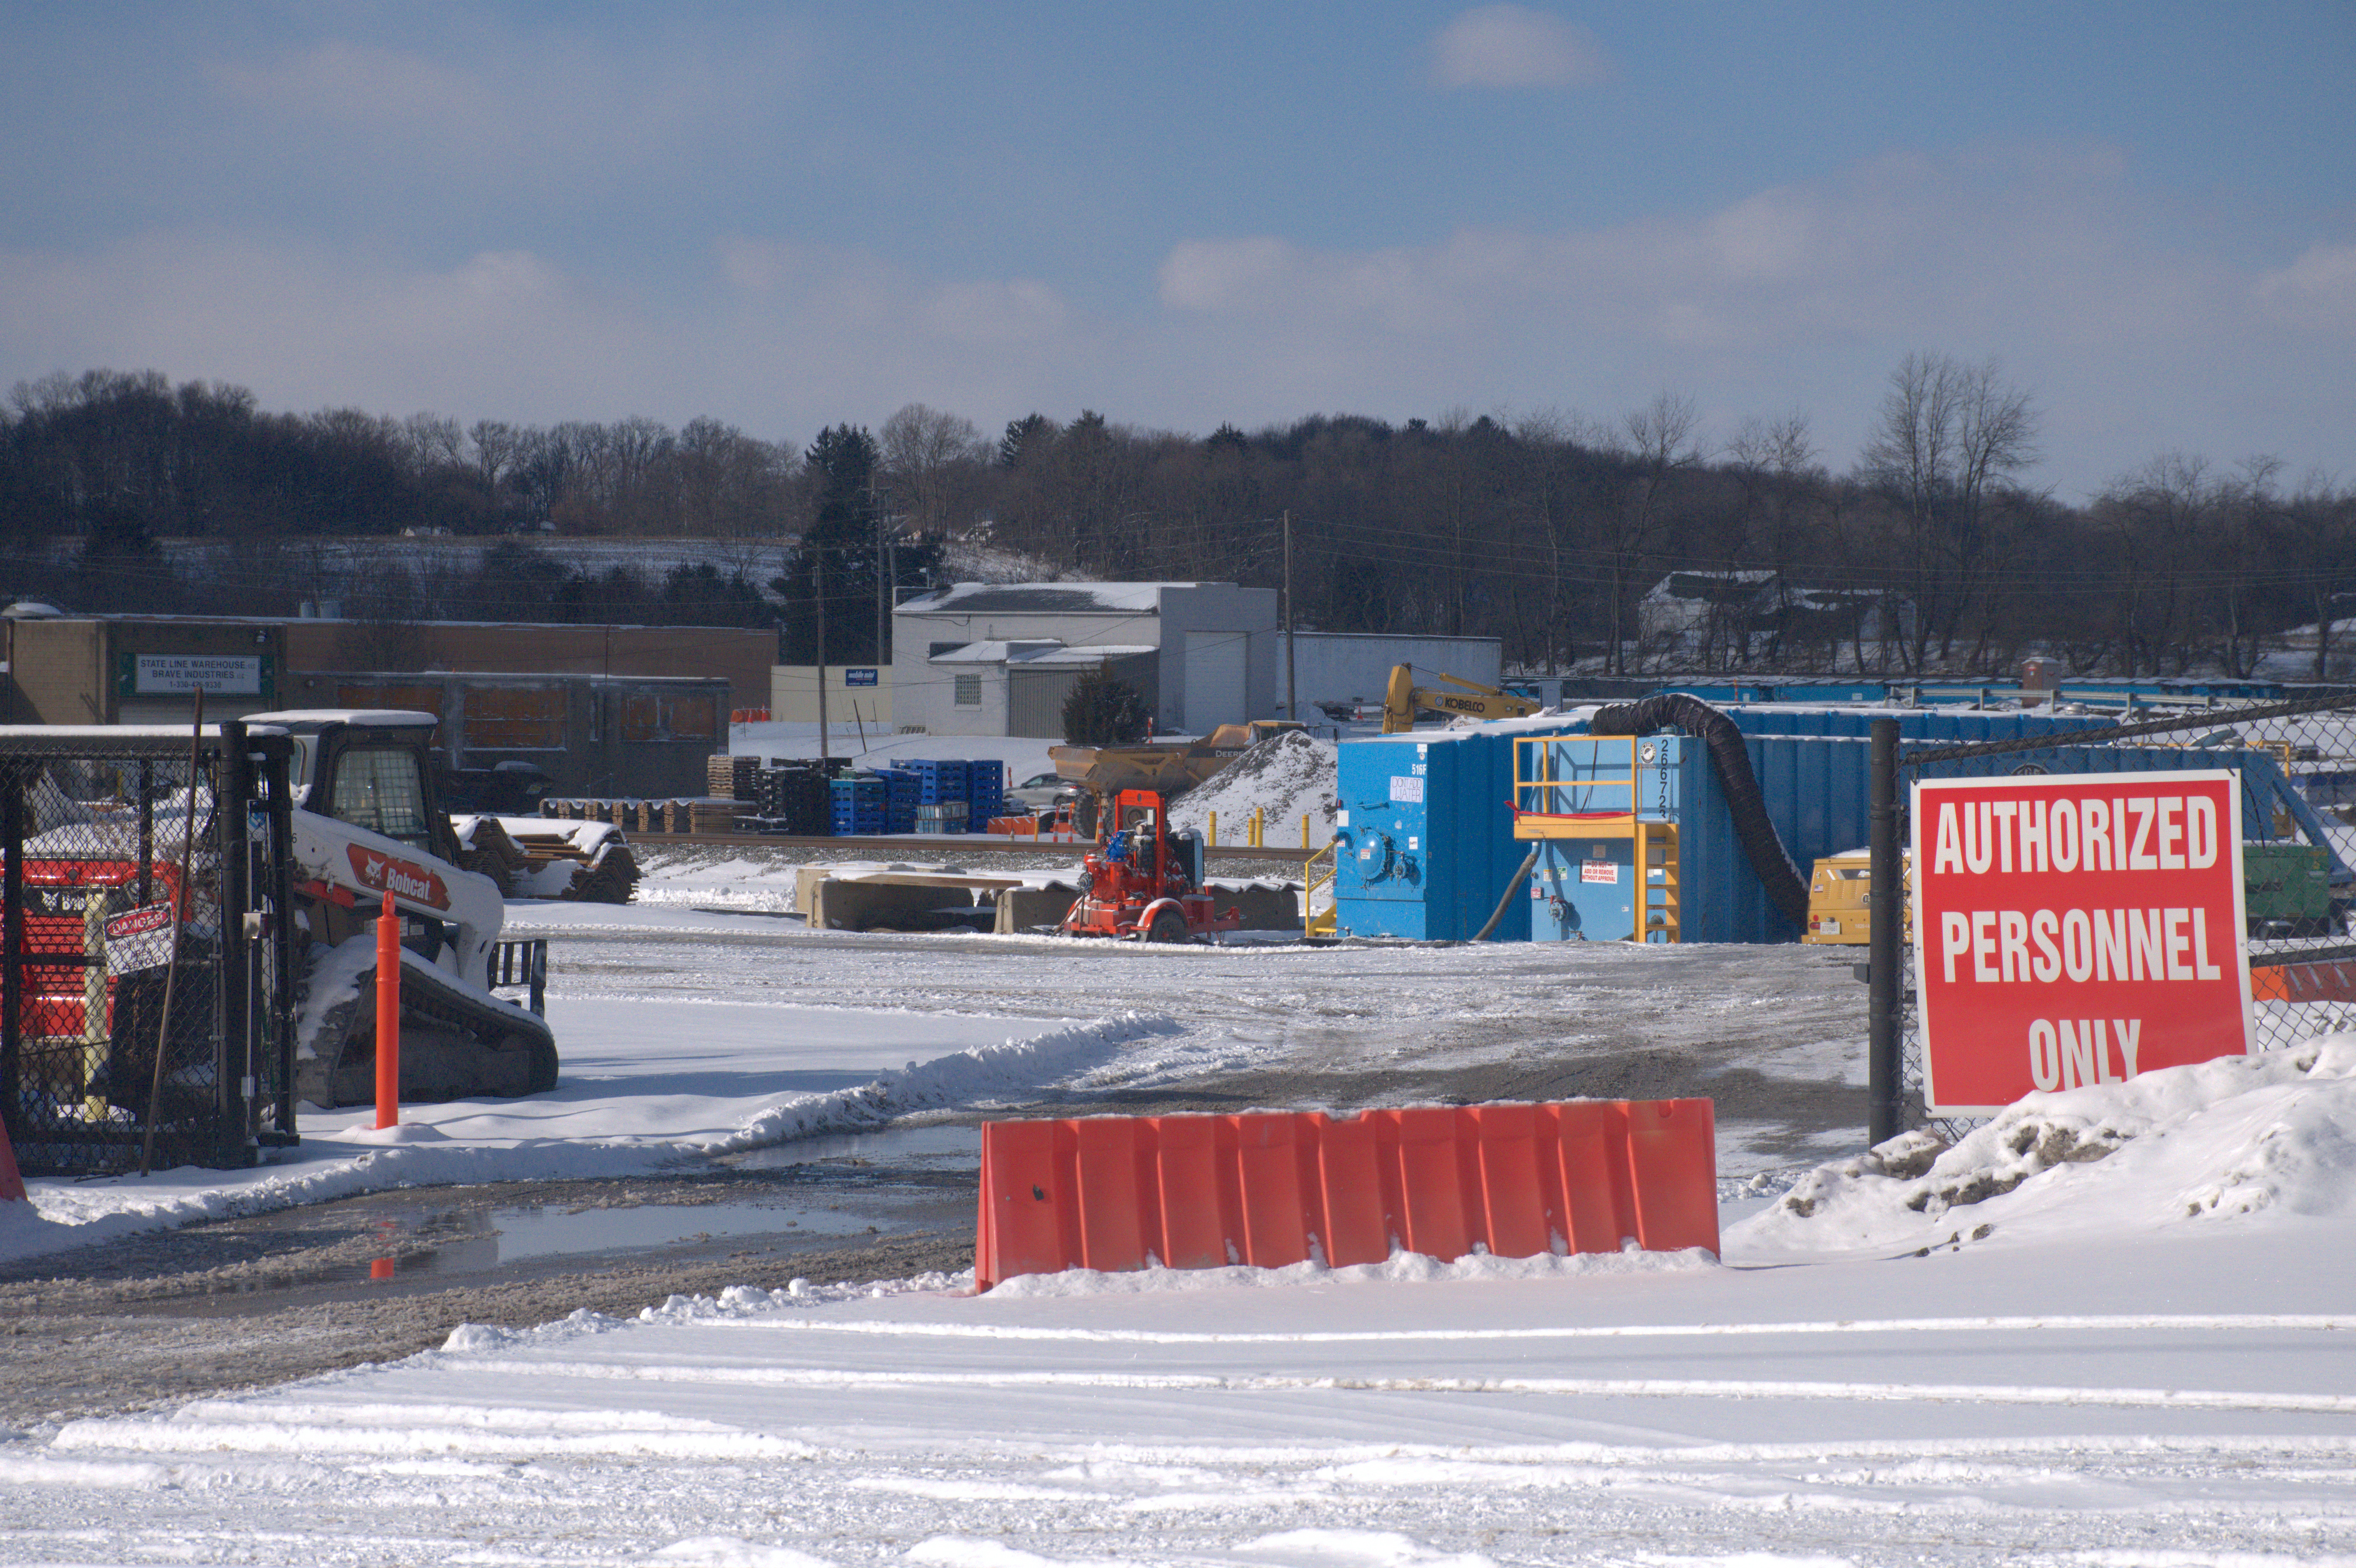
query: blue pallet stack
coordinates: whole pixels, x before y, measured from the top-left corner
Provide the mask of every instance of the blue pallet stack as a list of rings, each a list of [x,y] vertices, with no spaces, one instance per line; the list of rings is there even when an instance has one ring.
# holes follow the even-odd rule
[[[887,791],[884,779],[860,776],[830,781],[831,826],[834,836],[879,836],[886,830]]]
[[[967,799],[969,764],[963,762],[917,758],[907,764],[919,779],[919,805],[942,805]]]
[[[1005,767],[997,760],[976,760],[969,763],[968,785],[969,820],[978,831],[991,818],[1005,815]]]
[[[885,787],[885,833],[905,834],[915,831],[915,817],[921,793],[920,776],[916,771],[905,769],[883,769],[876,772]]]

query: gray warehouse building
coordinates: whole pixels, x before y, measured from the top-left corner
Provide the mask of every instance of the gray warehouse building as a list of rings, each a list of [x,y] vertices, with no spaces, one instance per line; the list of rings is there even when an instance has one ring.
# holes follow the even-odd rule
[[[1204,733],[1219,724],[1275,716],[1280,699],[1278,592],[1218,582],[1063,582],[1018,584],[960,583],[907,601],[894,611],[894,701],[896,724],[934,733],[1060,737],[1063,699],[1087,667],[1100,666],[1141,689],[1161,733]]]

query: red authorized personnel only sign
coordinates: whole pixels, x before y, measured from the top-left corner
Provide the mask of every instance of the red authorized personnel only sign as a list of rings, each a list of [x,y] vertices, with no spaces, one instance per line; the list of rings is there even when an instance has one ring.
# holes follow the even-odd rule
[[[1912,787],[1914,928],[1927,1107],[1937,1114],[1989,1115],[2030,1093],[2122,1081],[2143,1072],[2251,1051],[2251,997],[2244,922],[2240,778],[2234,772],[2200,772],[1924,780]]]

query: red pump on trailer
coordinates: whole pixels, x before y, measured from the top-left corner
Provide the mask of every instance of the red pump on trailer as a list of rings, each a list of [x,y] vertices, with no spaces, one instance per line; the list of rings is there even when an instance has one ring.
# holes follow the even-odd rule
[[[1151,790],[1123,790],[1115,796],[1113,809],[1101,824],[1099,844],[1085,860],[1086,890],[1066,915],[1062,928],[1068,933],[1174,943],[1215,932],[1239,929],[1243,920],[1237,909],[1218,912],[1204,882],[1204,845],[1199,834],[1168,832],[1163,797]]]

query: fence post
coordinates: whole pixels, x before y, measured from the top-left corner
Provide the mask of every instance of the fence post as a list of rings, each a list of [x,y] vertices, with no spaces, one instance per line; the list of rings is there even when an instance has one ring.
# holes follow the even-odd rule
[[[292,918],[291,747],[284,738],[273,738],[265,748],[264,775],[268,793],[270,941],[273,944],[274,977],[270,998],[274,1131],[281,1141],[296,1142],[296,1097],[294,1086],[294,1003],[290,977],[294,972],[294,931]]]
[[[0,1119],[13,1119],[20,1107],[22,991],[21,960],[25,948],[22,870],[24,833],[23,778],[12,769],[0,782]]]
[[[242,722],[230,719],[221,724],[222,749],[215,781],[216,816],[220,842],[222,909],[218,995],[221,1029],[216,1054],[216,1105],[220,1125],[220,1157],[226,1162],[258,1158],[254,1035],[259,997],[252,938],[259,934],[258,924],[250,932],[247,916],[254,909],[250,807],[255,795],[251,756]]]
[[[1870,729],[1870,837],[1869,843],[1869,1144],[1879,1145],[1901,1132],[1901,1060],[1900,1040],[1904,891],[1899,829],[1899,720],[1889,717],[1873,719]]]

